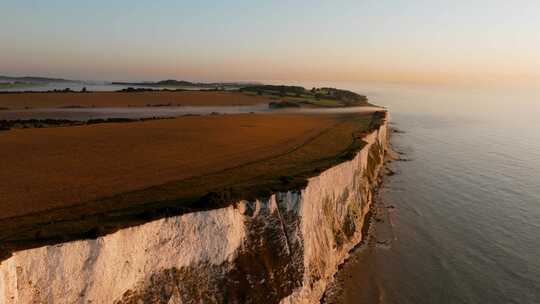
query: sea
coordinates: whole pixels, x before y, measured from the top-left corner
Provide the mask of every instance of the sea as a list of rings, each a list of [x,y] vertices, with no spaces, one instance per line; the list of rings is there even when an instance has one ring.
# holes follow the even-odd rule
[[[340,303],[491,303],[540,303],[540,87],[524,86],[492,87],[422,85],[366,84],[344,84],[340,86],[368,95],[372,103],[388,107],[392,129],[391,144],[400,158],[387,164],[390,174],[386,175],[380,193],[381,204],[386,214],[380,214],[368,244],[355,250],[345,264],[333,287],[338,296],[333,299]]]

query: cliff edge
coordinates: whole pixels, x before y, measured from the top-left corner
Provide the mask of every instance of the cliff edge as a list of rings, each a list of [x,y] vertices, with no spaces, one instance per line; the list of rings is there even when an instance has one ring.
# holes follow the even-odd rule
[[[354,158],[332,167],[309,179],[305,188],[271,194],[268,198],[247,201],[243,199],[225,208],[190,213],[157,220],[138,226],[128,228],[91,240],[76,241],[15,252],[11,257],[0,264],[0,303],[247,303],[313,303],[319,301],[326,287],[349,252],[362,238],[363,228],[372,203],[373,193],[387,148],[387,121],[362,138],[366,143]]]

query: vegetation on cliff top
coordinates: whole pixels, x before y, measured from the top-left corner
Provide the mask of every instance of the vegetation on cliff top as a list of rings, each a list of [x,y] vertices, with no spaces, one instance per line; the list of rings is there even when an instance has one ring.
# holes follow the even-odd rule
[[[366,96],[362,95],[346,90],[325,87],[321,88],[313,88],[309,91],[303,87],[299,86],[271,85],[255,85],[241,88],[240,91],[264,96],[268,96],[275,100],[281,100],[273,103],[275,108],[282,107],[316,106],[321,107],[339,107],[366,106],[370,105]]]

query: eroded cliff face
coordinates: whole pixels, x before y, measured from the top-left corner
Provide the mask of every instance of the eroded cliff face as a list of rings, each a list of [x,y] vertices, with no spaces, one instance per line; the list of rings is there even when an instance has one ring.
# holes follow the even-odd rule
[[[319,301],[327,285],[349,252],[362,239],[362,228],[371,204],[373,191],[387,146],[387,123],[365,137],[366,145],[353,160],[342,163],[323,172],[318,176],[310,179],[305,189],[274,194],[266,200],[242,201],[225,208],[157,220],[143,225],[122,230],[95,240],[84,240],[16,252],[0,265],[0,303],[262,303],[311,303]]]

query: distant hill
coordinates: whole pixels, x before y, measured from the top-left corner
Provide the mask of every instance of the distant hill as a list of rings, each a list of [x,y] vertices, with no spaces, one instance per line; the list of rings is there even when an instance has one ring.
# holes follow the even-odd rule
[[[257,83],[243,82],[216,82],[212,83],[194,82],[179,80],[168,79],[155,82],[112,82],[113,85],[125,85],[134,86],[157,87],[189,87],[212,88],[218,88],[222,87],[229,88],[235,88],[248,87],[254,85],[258,85]]]
[[[260,85],[259,83],[247,82],[216,82],[210,83],[196,82],[168,79],[155,82],[147,81],[149,82],[113,82],[110,84],[117,85],[135,86],[156,87],[188,87],[211,88],[235,88],[248,87],[254,85]],[[54,78],[34,76],[13,77],[0,75],[0,82],[36,84],[61,83],[88,83],[84,81],[59,78]]]
[[[245,87],[239,89],[240,91],[259,95],[265,95],[277,100],[282,100],[279,102],[273,102],[270,106],[275,108],[284,107],[295,107],[303,104],[307,104],[315,106],[330,107],[366,106],[371,105],[368,101],[367,97],[350,91],[327,87],[319,88],[314,88],[308,90],[300,86],[274,85],[254,85]]]

